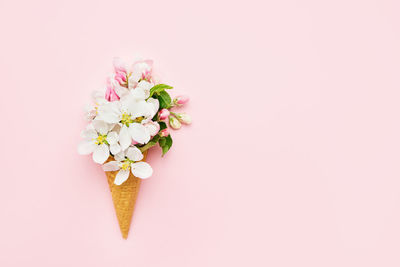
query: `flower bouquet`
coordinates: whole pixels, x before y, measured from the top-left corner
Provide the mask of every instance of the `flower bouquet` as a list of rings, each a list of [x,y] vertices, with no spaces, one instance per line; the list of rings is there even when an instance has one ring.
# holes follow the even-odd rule
[[[176,113],[171,110],[175,107],[184,105],[189,99],[185,96],[177,96],[173,100],[168,92],[173,87],[157,82],[152,70],[153,61],[149,60],[140,60],[129,66],[120,59],[115,57],[113,64],[114,68],[113,74],[107,79],[105,92],[93,92],[93,104],[86,108],[86,117],[90,122],[82,134],[83,141],[79,144],[78,149],[79,154],[86,155],[91,154],[94,162],[102,165],[107,177],[113,200],[122,236],[126,239],[128,235],[134,208],[140,185],[141,179],[149,178],[153,172],[151,166],[145,161],[148,149],[158,144],[162,150],[162,155],[166,154],[171,147],[173,142],[169,131],[169,127],[176,130],[181,128],[182,124],[191,124],[191,118],[186,113]]]

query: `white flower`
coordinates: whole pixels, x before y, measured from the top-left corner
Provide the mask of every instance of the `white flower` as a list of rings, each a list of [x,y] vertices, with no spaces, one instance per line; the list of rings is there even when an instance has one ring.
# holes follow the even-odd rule
[[[102,164],[107,160],[110,155],[110,152],[115,155],[121,151],[121,147],[118,143],[119,137],[115,131],[111,131],[114,125],[109,124],[103,121],[98,120],[94,120],[87,128],[87,129],[82,132],[82,137],[85,139],[78,145],[78,153],[84,155],[93,153],[92,156],[93,160],[97,163]]]
[[[150,95],[150,90],[154,85],[154,84],[149,82],[145,80],[143,80],[139,82],[136,87],[135,90],[140,89],[138,90],[143,90],[145,94],[146,98],[147,99]]]
[[[114,84],[115,91],[119,97],[123,100],[126,97],[132,97],[137,100],[144,100],[150,97],[150,90],[154,85],[154,84],[144,80],[142,80],[134,87],[129,86],[129,88],[127,88],[118,84]]]
[[[133,146],[128,148],[125,152],[120,153],[115,156],[115,161],[111,161],[103,165],[103,171],[119,171],[115,178],[114,182],[116,185],[120,185],[124,182],[129,178],[129,171],[135,176],[142,179],[146,179],[152,175],[153,171],[151,167],[148,163],[144,162],[137,162],[143,159],[143,155],[141,151],[137,147]]]
[[[132,142],[132,138],[136,142],[142,144],[146,144],[155,133],[154,132],[157,128],[151,120],[158,111],[159,103],[157,99],[149,98],[146,102],[144,93],[145,92],[138,88],[124,93],[123,98],[119,101],[110,102],[98,108],[98,119],[110,123],[118,123],[121,127],[119,134],[119,140],[122,150],[126,150]]]
[[[86,106],[85,109],[86,116],[87,120],[91,121],[92,120],[97,116],[98,112],[98,107],[101,105],[108,103],[108,102],[105,98],[104,93],[98,91],[94,91],[92,94],[92,98],[94,103]]]
[[[131,68],[131,72],[128,79],[128,84],[130,89],[135,88],[142,79],[152,73],[152,67],[149,61],[145,60],[141,60],[133,64]]]

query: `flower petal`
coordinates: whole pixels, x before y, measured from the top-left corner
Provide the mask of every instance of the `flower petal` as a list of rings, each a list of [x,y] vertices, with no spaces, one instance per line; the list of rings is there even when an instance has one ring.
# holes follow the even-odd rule
[[[146,95],[145,91],[141,88],[140,87],[136,87],[136,88],[131,90],[131,97],[135,100],[144,100],[146,99]]]
[[[154,98],[149,98],[147,101],[148,104],[149,102],[151,109],[152,107],[152,111],[151,118],[155,116],[154,115],[158,112],[159,106],[159,100]]]
[[[151,136],[155,136],[159,131],[160,129],[160,125],[156,122],[150,120],[150,121],[143,125],[145,126],[145,127],[148,131]]]
[[[129,127],[129,132],[133,140],[134,140],[139,143],[144,144],[150,141],[150,135],[148,131],[143,125],[136,123],[132,123]]]
[[[123,125],[120,131],[119,136],[119,140],[121,147],[122,150],[124,150],[129,147],[132,141],[130,132],[129,132],[128,128],[124,125]]]
[[[117,143],[119,139],[119,135],[117,133],[113,131],[114,132],[109,132],[107,135],[107,141],[110,145],[115,144]]]
[[[82,155],[87,155],[93,152],[95,149],[97,145],[91,140],[84,140],[80,142],[78,146],[78,153]]]
[[[93,129],[86,129],[82,131],[81,135],[84,139],[88,140],[92,140],[97,138],[98,136],[97,132]]]
[[[86,130],[95,130],[93,124],[91,123],[86,126]]]
[[[145,98],[148,98],[150,95],[150,90],[154,85],[154,84],[144,80],[143,80],[138,83],[137,88],[142,88],[145,93]]]
[[[137,86],[137,87],[144,88],[142,89],[146,91],[151,89],[151,88],[155,85],[147,81],[143,80],[139,82]]]
[[[120,170],[116,176],[114,182],[115,183],[113,184],[120,185],[124,182],[129,178],[129,170]]]
[[[95,90],[97,91],[93,91],[91,94],[91,95],[93,102],[97,103],[98,99],[104,99],[104,92],[99,91]]]
[[[142,78],[142,71],[140,69],[136,68],[134,68],[128,80],[130,88],[132,84],[136,86],[138,81]]]
[[[119,162],[117,161],[110,161],[110,162],[103,164],[102,167],[104,171],[116,171],[120,169]]]
[[[121,125],[117,123],[118,124],[113,124],[115,125],[111,128],[110,132],[111,131],[119,133],[121,128]]]
[[[123,161],[125,159],[125,155],[124,151],[121,150],[119,153],[115,154],[114,155],[114,159],[117,161]]]
[[[111,144],[110,147],[110,152],[114,155],[119,154],[117,153],[121,152],[121,146],[118,144]]]
[[[135,161],[139,161],[143,159],[143,155],[141,151],[135,146],[131,147],[130,146],[127,150],[126,155],[130,160]]]
[[[142,60],[135,62],[132,66],[132,76],[135,75],[139,76],[139,80],[141,78],[143,73],[148,72],[150,72],[152,68],[152,61],[148,60]]]
[[[109,149],[107,145],[105,144],[100,144],[102,145],[97,145],[97,146],[94,150],[92,157],[93,157],[94,162],[101,164],[102,164],[108,159],[109,155]]]
[[[108,133],[109,129],[110,129],[110,125],[107,123],[103,121],[99,120],[94,120],[92,123],[94,127],[97,132],[103,135]]]
[[[139,178],[144,179],[148,178],[152,175],[153,171],[151,167],[148,163],[144,162],[138,162],[131,164],[131,170],[133,175]]]
[[[116,123],[120,121],[121,112],[120,111],[120,104],[117,100],[113,102],[108,102],[105,104],[98,107],[98,116],[96,117],[99,121],[100,120],[104,121],[108,123]]]
[[[126,96],[128,93],[129,95],[129,90],[126,88],[118,84],[116,84],[115,87],[115,91],[116,93],[120,98]]]
[[[117,71],[126,72],[127,67],[125,62],[120,58],[119,57],[115,57],[113,58],[113,62],[114,70]]]
[[[141,116],[148,117],[153,113],[153,109],[150,104],[149,104],[144,100],[137,100],[139,101],[134,100],[136,101],[131,101],[129,105],[128,104],[129,113],[133,115],[136,118]]]

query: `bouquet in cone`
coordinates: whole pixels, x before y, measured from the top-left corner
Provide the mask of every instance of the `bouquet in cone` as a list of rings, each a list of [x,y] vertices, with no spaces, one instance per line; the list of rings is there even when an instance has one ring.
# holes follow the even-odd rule
[[[185,113],[176,113],[170,110],[183,105],[189,100],[187,96],[178,96],[172,99],[168,91],[173,87],[160,83],[153,73],[151,60],[139,60],[129,66],[120,59],[115,57],[113,64],[114,70],[107,80],[104,92],[95,91],[92,96],[94,102],[86,108],[86,117],[90,123],[82,133],[83,140],[78,147],[79,154],[85,155],[92,154],[93,161],[101,165],[106,174],[120,228],[123,238],[127,238],[136,201],[140,187],[141,179],[149,178],[154,171],[146,161],[147,150],[156,145],[161,147],[163,155],[168,152],[172,145],[172,139],[168,128],[177,130],[184,124],[191,124],[191,118]]]

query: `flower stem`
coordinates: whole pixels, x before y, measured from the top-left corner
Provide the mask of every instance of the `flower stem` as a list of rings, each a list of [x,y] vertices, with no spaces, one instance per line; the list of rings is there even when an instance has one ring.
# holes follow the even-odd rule
[[[145,145],[141,147],[138,148],[140,149],[142,153],[150,148],[156,144],[150,142]]]

